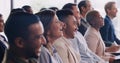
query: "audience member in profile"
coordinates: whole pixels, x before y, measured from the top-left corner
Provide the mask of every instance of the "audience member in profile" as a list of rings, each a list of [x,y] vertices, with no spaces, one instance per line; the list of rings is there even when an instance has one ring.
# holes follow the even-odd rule
[[[14,13],[10,15],[5,24],[5,29],[4,29],[6,37],[7,36],[9,44],[9,48],[10,47],[8,51],[7,50],[6,62],[3,63],[35,63],[39,62],[37,60],[38,56],[40,56],[41,46],[45,41],[43,34],[44,33],[44,29],[42,24],[38,18],[38,17],[32,14],[23,12],[16,12],[18,13]]]
[[[120,44],[120,39],[118,39],[115,33],[115,29],[113,23],[112,24],[112,19],[115,18],[118,11],[116,5],[116,3],[114,2],[109,2],[107,3],[106,3],[104,8],[106,13],[106,15],[104,19],[105,24],[100,30],[100,31],[102,38],[103,39],[106,46],[109,47],[112,45],[118,44],[119,46]]]
[[[85,16],[88,11],[92,10],[91,2],[88,0],[83,0],[79,2],[78,7],[79,8],[82,19],[81,18],[81,23],[78,27],[78,31],[82,33],[83,37],[86,31],[89,26],[88,22],[86,20]]]
[[[58,12],[57,10],[57,15],[60,21],[64,23],[62,24],[63,26],[63,36],[58,39],[54,42],[54,46],[55,46],[58,52],[58,54],[59,54],[63,61],[63,63],[80,63],[81,60],[80,55],[79,53],[75,53],[77,52],[75,51],[70,43],[69,39],[72,38],[74,38],[75,33],[77,30],[77,25],[76,21],[77,23],[76,19],[73,14],[72,11],[68,10],[59,10]]]
[[[91,51],[88,47],[86,41],[83,36],[78,30],[75,34],[75,37],[71,39],[69,39],[71,43],[72,46],[77,53],[80,54],[81,60],[80,62],[83,63],[83,62],[86,63],[91,63],[102,62],[103,60]],[[63,7],[63,9],[68,9],[72,11],[77,20],[78,27],[81,23],[80,20],[81,20],[81,16],[78,8],[76,4],[72,3],[67,3],[69,4],[65,4]]]
[[[58,54],[56,50],[56,49],[53,44],[55,40],[56,40],[62,36],[63,34],[62,29],[62,25],[60,21],[58,19],[56,15],[55,11],[48,9],[50,10],[44,10],[36,14],[36,15],[40,17],[40,19],[42,22],[45,30],[44,35],[46,39],[46,44],[44,44],[43,48],[42,46],[41,54],[39,59],[40,63],[63,63],[62,60]]]
[[[113,62],[114,58],[109,52],[114,52],[119,49],[119,46],[106,47],[101,36],[100,32],[99,31],[102,26],[104,26],[104,22],[103,19],[98,11],[94,10],[87,13],[89,14],[86,15],[86,19],[87,21],[90,25],[90,26],[87,30],[85,34],[85,38],[87,42],[87,44],[91,51],[92,51],[100,57],[106,61]]]

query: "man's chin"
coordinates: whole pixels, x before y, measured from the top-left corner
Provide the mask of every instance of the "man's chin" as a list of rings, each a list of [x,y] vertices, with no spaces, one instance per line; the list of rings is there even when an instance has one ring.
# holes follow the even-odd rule
[[[31,56],[30,54],[28,58],[36,58],[36,60],[39,56],[39,54],[31,54]]]
[[[35,55],[30,57],[38,59],[39,56],[37,55]]]

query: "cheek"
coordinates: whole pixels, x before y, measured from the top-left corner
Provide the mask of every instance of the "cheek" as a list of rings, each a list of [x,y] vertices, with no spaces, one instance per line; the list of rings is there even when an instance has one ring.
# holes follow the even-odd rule
[[[56,25],[52,27],[51,31],[53,31],[53,34],[56,33],[60,32],[60,26],[58,25]]]
[[[34,50],[37,49],[39,49],[41,46],[41,40],[35,40],[31,42],[30,41],[30,45],[28,47]]]
[[[67,29],[68,31],[69,29],[69,32],[73,33],[73,31],[75,27],[73,24],[72,26],[68,26]]]
[[[104,24],[104,21],[100,20],[98,24],[101,26],[105,25]]]
[[[117,13],[116,10],[111,11],[112,14],[115,15]]]

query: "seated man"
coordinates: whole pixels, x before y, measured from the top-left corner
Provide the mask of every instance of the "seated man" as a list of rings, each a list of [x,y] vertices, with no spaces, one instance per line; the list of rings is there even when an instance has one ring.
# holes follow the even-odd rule
[[[106,3],[104,8],[106,13],[106,15],[104,19],[105,24],[100,30],[100,31],[102,38],[103,39],[106,46],[109,47],[114,44],[115,46],[114,42],[115,43],[119,45],[120,45],[120,39],[118,38],[117,37],[115,33],[115,29],[113,25],[112,20],[116,17],[117,13],[117,7],[115,2],[110,2]]]
[[[10,15],[6,22],[5,26],[5,30],[4,30],[9,42],[10,47],[7,53],[7,55],[6,62],[3,63],[37,63],[37,60],[36,60],[40,54],[41,49],[41,45],[43,44],[45,40],[43,35],[44,31],[42,23],[40,21],[37,16],[36,16],[32,14],[21,12],[17,12],[19,13],[14,13]]]
[[[91,11],[86,15],[86,19],[90,25],[90,26],[87,30],[85,34],[85,38],[87,42],[88,46],[91,50],[92,51],[100,57],[106,61],[113,61],[114,57],[113,57],[110,55],[106,55],[105,49],[107,51],[109,48],[109,52],[113,52],[119,49],[119,47],[118,46],[114,46],[107,48],[106,48],[104,43],[101,37],[99,30],[104,24],[104,23],[103,19],[98,11],[94,10],[92,11]]]
[[[100,57],[99,57],[96,55],[91,51],[89,49],[87,46],[86,42],[84,38],[80,32],[79,34],[78,30],[75,34],[75,38],[73,39],[69,39],[72,41],[70,41],[73,47],[78,54],[80,54],[81,59],[80,63],[84,63],[82,62],[87,63],[93,63],[100,62],[101,61]],[[81,18],[80,13],[76,4],[72,3],[68,3],[64,5],[63,8],[64,9],[68,9],[72,11],[74,16],[75,16],[75,17],[77,21],[76,25],[77,23],[78,25],[78,26],[82,23],[80,22]],[[62,19],[61,18],[61,20],[62,20]],[[77,36],[76,37],[76,35],[77,35]]]
[[[59,10],[58,12],[57,10],[57,15],[60,21],[63,22],[63,30],[62,28],[63,32],[63,37],[61,37],[56,40],[55,39],[54,45],[56,48],[58,52],[58,53],[63,61],[63,63],[80,63],[80,55],[76,53],[71,44],[70,45],[70,41],[67,39],[74,38],[75,33],[77,30],[77,25],[76,20],[72,12],[73,11],[67,10]]]

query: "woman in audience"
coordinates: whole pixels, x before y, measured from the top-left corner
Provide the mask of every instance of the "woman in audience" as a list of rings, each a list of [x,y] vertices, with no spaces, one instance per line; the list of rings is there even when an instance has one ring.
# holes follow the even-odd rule
[[[54,11],[50,10],[46,10],[42,11],[38,13],[35,14],[37,15],[41,18],[40,19],[42,22],[45,30],[44,35],[46,39],[46,42],[48,43],[44,44],[44,46],[42,48],[40,58],[40,63],[62,63],[62,61],[58,54],[57,53],[56,49],[53,45],[53,42],[57,39],[62,36],[63,33],[62,30],[61,22],[59,21]]]

